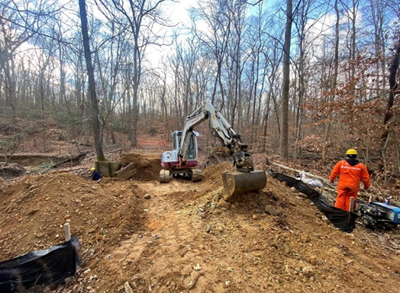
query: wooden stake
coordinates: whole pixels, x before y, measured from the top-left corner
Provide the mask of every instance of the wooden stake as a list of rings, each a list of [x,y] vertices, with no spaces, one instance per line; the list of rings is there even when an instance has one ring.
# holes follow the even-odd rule
[[[350,212],[354,212],[354,197],[350,197],[350,205],[349,210]]]
[[[71,239],[70,228],[70,227],[69,223],[65,223],[64,225],[65,235],[65,240],[68,241]]]

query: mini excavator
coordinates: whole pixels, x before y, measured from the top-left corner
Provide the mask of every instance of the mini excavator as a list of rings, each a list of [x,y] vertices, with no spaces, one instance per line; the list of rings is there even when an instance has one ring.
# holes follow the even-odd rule
[[[211,103],[207,103],[187,116],[183,130],[172,132],[172,142],[173,150],[163,152],[161,160],[161,169],[159,179],[161,183],[168,183],[172,177],[183,176],[195,181],[203,180],[201,170],[198,166],[198,151],[197,138],[198,134],[193,128],[208,119],[212,130],[212,135],[218,137],[225,148],[233,159],[233,163],[236,168],[236,172],[226,172],[222,174],[224,189],[224,199],[228,201],[233,200],[237,195],[248,192],[261,190],[266,184],[266,173],[262,170],[254,170],[253,163],[251,156],[247,151],[247,146],[242,140],[241,136],[235,132],[231,126],[218,110],[217,111]]]

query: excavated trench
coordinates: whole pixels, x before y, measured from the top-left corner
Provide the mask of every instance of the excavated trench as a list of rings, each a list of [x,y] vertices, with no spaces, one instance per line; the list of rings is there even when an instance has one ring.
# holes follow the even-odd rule
[[[44,155],[14,155],[10,157],[7,157],[7,164],[5,156],[0,156],[0,177],[7,179],[12,179],[24,175],[27,171],[32,172],[39,172],[53,168],[58,167],[64,166],[65,167],[68,163],[68,166],[74,166],[80,164],[80,160],[86,155],[81,153],[80,155],[74,158],[66,157],[60,157]]]
[[[18,164],[25,167],[30,166],[38,166],[43,164],[50,163],[60,160],[64,159],[65,158],[53,157],[55,156],[41,155],[13,155],[13,156],[6,158],[8,159],[8,163],[13,163]],[[4,156],[0,156],[0,162],[5,162],[5,158]]]

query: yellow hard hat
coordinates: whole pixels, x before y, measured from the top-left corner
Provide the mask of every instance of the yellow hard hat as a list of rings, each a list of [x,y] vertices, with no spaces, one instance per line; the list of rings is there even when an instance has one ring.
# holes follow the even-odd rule
[[[357,155],[358,154],[356,150],[354,149],[349,149],[346,151],[346,155]]]
[[[93,171],[97,169],[93,167],[89,170],[93,172]]]

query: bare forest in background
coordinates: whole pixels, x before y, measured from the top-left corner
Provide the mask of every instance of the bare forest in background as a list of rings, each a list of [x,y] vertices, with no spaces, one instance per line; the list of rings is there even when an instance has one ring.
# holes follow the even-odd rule
[[[218,108],[251,147],[251,151],[279,154],[285,159],[300,160],[311,155],[314,160],[324,163],[339,159],[347,148],[356,148],[365,164],[378,166],[382,180],[400,176],[400,139],[399,104],[400,8],[397,0],[298,0],[276,1],[204,0],[189,11],[191,22],[184,30],[178,20],[168,18],[167,8],[174,0],[85,0],[63,1],[31,0],[1,0],[0,8],[0,151],[6,158],[16,152],[27,135],[40,132],[43,148],[39,151],[46,152],[46,129],[56,126],[67,130],[68,136],[59,139],[70,141],[87,136],[99,136],[96,145],[119,145],[117,134],[124,134],[135,147],[141,125],[147,125],[148,134],[157,133],[168,140],[171,131],[181,128],[186,116],[209,100]],[[91,57],[94,85],[89,86],[87,54]],[[82,5],[86,7],[87,35],[83,31]],[[165,53],[158,61],[154,47]]]

